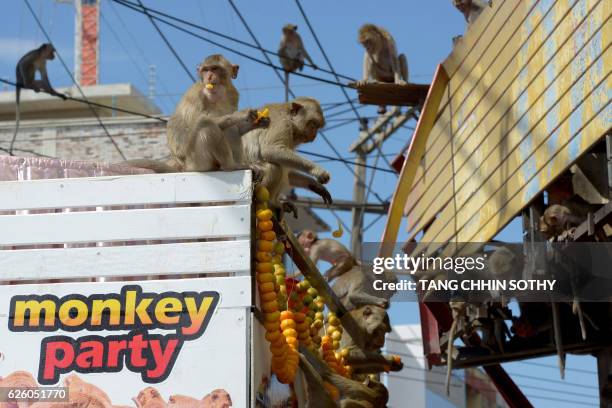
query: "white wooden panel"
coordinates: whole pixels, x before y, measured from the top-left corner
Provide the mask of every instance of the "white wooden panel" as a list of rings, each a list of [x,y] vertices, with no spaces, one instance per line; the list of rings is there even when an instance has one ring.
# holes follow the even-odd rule
[[[192,207],[145,209],[39,214],[15,215],[0,216],[0,245],[30,245],[60,243],[96,242],[132,240],[178,239],[250,236],[250,205],[236,205],[234,206]]]
[[[171,203],[220,202],[234,201],[247,202],[251,201],[251,171],[236,171],[230,172],[185,173],[155,174],[58,179],[0,182],[0,211],[20,209],[40,209],[57,208]]]
[[[8,250],[0,251],[0,281],[55,279],[130,276],[188,274],[203,273],[250,273],[250,248],[248,239],[240,241],[222,241],[149,245],[77,248]]]

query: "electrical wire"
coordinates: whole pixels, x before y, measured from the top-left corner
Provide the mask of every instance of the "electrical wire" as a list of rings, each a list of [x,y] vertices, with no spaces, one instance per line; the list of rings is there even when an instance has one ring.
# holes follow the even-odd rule
[[[170,43],[153,18],[148,11],[144,6],[141,0],[137,0],[141,8],[143,9],[144,13],[149,19],[151,23],[160,36],[181,66],[193,82],[196,82],[196,78],[187,67],[174,48]]]
[[[127,160],[124,154],[110,134],[92,105],[89,105],[89,107],[92,112],[100,125],[104,130],[113,145],[123,160]],[[55,52],[64,68],[81,94],[84,100],[86,100],[85,94],[80,86],[75,79],[62,57],[60,53],[56,50]],[[32,8],[29,0],[24,0],[30,12],[34,18],[37,24],[49,43],[52,43],[52,41],[38,17]]]
[[[161,16],[199,30],[209,33],[250,48],[261,50],[263,53],[280,57],[279,53],[264,48],[259,44],[255,45],[228,35],[205,27],[194,23],[149,7],[143,7],[149,12]],[[337,74],[339,77],[355,83],[356,79],[346,75]],[[138,5],[128,0],[120,0],[123,2],[131,5],[138,8]],[[333,74],[331,71],[317,67],[318,70],[329,74]],[[306,62],[305,61],[304,65],[312,68],[316,68],[314,66]]]
[[[173,23],[156,16],[151,16],[151,18],[170,26],[178,30],[207,42],[232,53],[243,57],[249,60],[277,69],[284,69],[277,65],[271,64],[265,61],[242,52],[231,48],[220,43],[188,30]],[[333,85],[345,88],[351,88],[349,85],[338,82],[315,76],[298,72],[295,72],[294,75]],[[144,14],[143,10],[138,8],[138,6],[134,6],[125,0],[110,0],[133,10],[134,11]]]
[[[165,123],[168,121],[160,117],[155,116],[133,111],[126,109],[111,106],[91,101],[87,99],[76,98],[68,95],[64,95],[68,101],[69,100],[86,104],[90,106],[93,106],[113,111],[125,113],[145,118],[154,119]],[[16,83],[2,78],[0,78],[0,82],[16,87]],[[49,92],[45,90],[41,90],[40,92],[44,93],[60,98],[60,97]]]
[[[338,161],[343,163],[350,164],[363,167],[377,170],[385,172],[394,173],[394,171],[373,166],[366,164],[358,163],[347,160],[341,158],[336,158],[318,153],[300,150],[296,150],[300,153],[331,160]]]

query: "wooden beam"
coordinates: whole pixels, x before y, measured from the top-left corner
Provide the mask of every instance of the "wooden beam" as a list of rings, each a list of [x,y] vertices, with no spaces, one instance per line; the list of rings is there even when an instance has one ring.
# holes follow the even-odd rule
[[[365,85],[357,87],[354,82],[348,85],[357,89],[360,104],[386,105],[403,106],[416,106],[424,101],[431,85],[426,84],[417,84],[411,83],[403,85],[391,83],[369,83]]]

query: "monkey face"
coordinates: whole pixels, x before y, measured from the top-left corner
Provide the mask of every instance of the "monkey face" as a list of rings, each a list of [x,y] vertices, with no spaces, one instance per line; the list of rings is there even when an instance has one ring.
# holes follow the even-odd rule
[[[228,60],[221,55],[218,54],[207,57],[197,68],[198,73],[203,83],[212,85],[225,84],[231,79],[237,78],[239,67],[240,66],[231,64]]]
[[[363,307],[362,314],[366,330],[369,336],[368,341],[371,348],[380,348],[384,346],[386,333],[391,331],[389,318],[385,309],[379,306],[370,305]]]
[[[45,44],[44,47],[44,57],[48,60],[53,60],[55,57],[55,51],[56,51],[52,44]]]
[[[230,395],[225,390],[221,389],[216,389],[202,399],[202,404],[204,408],[227,408],[232,407],[232,403]]]
[[[316,240],[317,236],[315,232],[310,230],[304,230],[298,237],[298,241],[300,244],[304,249],[309,249]]]
[[[298,26],[296,25],[291,24],[287,24],[283,27],[282,31],[284,35],[289,36],[293,35],[297,30]]]

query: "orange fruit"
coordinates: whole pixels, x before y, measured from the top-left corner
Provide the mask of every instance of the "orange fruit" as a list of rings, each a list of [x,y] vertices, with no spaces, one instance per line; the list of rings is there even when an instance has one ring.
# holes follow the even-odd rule
[[[277,311],[278,309],[278,305],[276,300],[271,300],[273,301],[266,302],[262,304],[262,308],[263,312],[268,313],[272,313]]]
[[[270,262],[272,257],[272,255],[268,252],[257,252],[256,255],[256,260],[260,262]]]
[[[273,342],[277,340],[281,335],[282,334],[278,331],[268,331],[270,332],[266,332],[265,336],[266,340],[272,343]]]
[[[310,326],[307,321],[300,323],[295,327],[298,332],[306,332],[309,328]]]
[[[276,280],[274,275],[271,273],[257,273],[257,277],[256,275],[257,281],[261,284],[270,282],[274,282]]]
[[[298,334],[298,339],[301,341],[305,341],[306,339],[310,339],[310,334],[307,332],[301,332],[299,333]]]
[[[288,311],[283,311],[280,315],[280,319],[283,320],[290,319],[294,319],[294,314],[292,311],[286,310]]]
[[[267,322],[278,322],[279,317],[280,313],[277,311],[270,313],[264,313],[264,317]]]
[[[260,238],[267,241],[274,241],[276,238],[276,233],[273,231],[264,231],[266,232],[261,232]]]
[[[273,222],[271,221],[259,221],[257,224],[257,229],[264,232],[267,231],[271,231],[273,228]]]
[[[270,321],[272,322],[265,321],[263,324],[266,331],[270,331],[279,330],[279,325],[278,321]]]
[[[284,348],[280,347],[277,347],[273,345],[271,345],[270,348],[269,347],[271,353],[275,356],[282,356],[286,353],[285,352]]]
[[[300,312],[296,312],[294,316],[294,318],[297,323],[301,323],[305,321],[306,316],[305,314]]]
[[[258,262],[256,265],[256,271],[262,273],[272,273],[274,272],[274,268],[272,264],[268,262]]]
[[[275,287],[273,282],[265,282],[267,283],[263,283],[259,284],[259,290],[260,294],[262,294],[270,292],[274,292],[274,289]]]
[[[266,302],[277,299],[277,294],[274,292],[267,292],[260,295],[260,297],[262,302]]]
[[[298,342],[297,338],[293,337],[289,337],[285,339],[288,345],[294,347],[292,348],[297,348],[298,344]]]
[[[266,252],[270,252],[273,250],[273,246],[272,242],[263,240],[259,240],[258,239],[257,244],[258,251]]]

